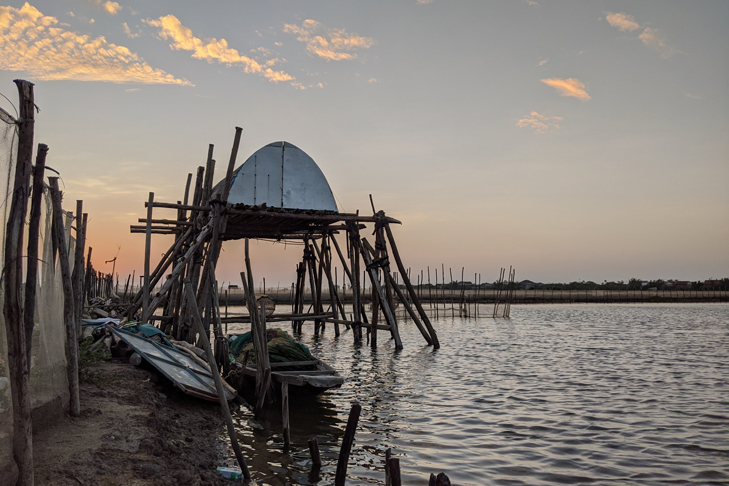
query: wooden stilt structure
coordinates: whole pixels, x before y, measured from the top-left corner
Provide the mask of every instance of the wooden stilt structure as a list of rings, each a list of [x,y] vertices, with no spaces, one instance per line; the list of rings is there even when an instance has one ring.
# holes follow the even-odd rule
[[[211,340],[210,333],[214,330],[216,359],[223,369],[227,359],[227,346],[223,346],[222,325],[229,322],[250,322],[256,356],[256,412],[260,412],[272,398],[271,371],[267,348],[266,322],[290,321],[294,333],[300,333],[305,322],[313,322],[315,335],[324,334],[327,323],[333,324],[335,337],[342,334],[341,325],[351,331],[355,346],[363,343],[363,329],[369,333],[369,344],[375,349],[382,340],[381,330],[388,331],[396,351],[403,347],[395,312],[398,303],[404,307],[427,343],[435,348],[440,346],[436,333],[406,270],[396,245],[391,225],[401,223],[379,210],[370,216],[337,212],[335,203],[332,209],[309,209],[305,206],[286,206],[285,197],[294,197],[284,190],[286,170],[299,170],[293,162],[286,162],[286,151],[297,149],[279,141],[264,148],[281,151],[277,176],[267,175],[266,184],[273,184],[280,177],[281,196],[276,205],[257,202],[264,191],[256,190],[261,162],[253,157],[236,170],[235,163],[242,130],[237,129],[225,178],[214,187],[213,145],[209,145],[205,167],[198,168],[193,186],[193,174],[188,174],[182,201],[171,203],[158,201],[151,192],[146,203],[147,215],[130,228],[132,233],[145,233],[145,269],[142,288],[136,294],[127,310],[127,318],[156,322],[176,339],[201,345]],[[257,303],[249,251],[249,239],[269,239],[303,244],[302,260],[295,267],[296,277],[291,289],[291,314],[266,315],[265,304]],[[215,277],[218,258],[225,241],[245,239],[245,271],[241,275],[248,311],[248,317],[221,317]],[[153,269],[149,256],[152,235],[174,235],[172,244]],[[253,203],[240,202],[241,190],[236,184],[246,177],[253,184],[244,195],[252,198]],[[363,275],[368,280],[373,299],[370,318],[365,307]],[[349,291],[340,291],[337,279],[337,266],[342,268]],[[374,247],[359,232],[369,226],[374,229]],[[253,177],[242,169],[253,167]],[[396,272],[391,271],[391,259],[395,262]],[[346,247],[339,246],[343,237]]]

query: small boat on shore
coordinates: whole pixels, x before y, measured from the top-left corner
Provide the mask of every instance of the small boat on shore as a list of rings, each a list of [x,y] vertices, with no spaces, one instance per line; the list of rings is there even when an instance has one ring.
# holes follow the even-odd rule
[[[293,386],[308,388],[309,392],[320,393],[332,388],[338,388],[344,383],[344,379],[336,370],[326,363],[319,359],[308,361],[271,363],[271,374],[273,382],[286,383]],[[247,364],[245,367],[239,364],[239,372],[254,382],[256,374],[256,368],[255,364]]]
[[[285,383],[306,392],[317,394],[333,388],[339,388],[344,382],[344,378],[332,367],[323,361],[311,355],[307,347],[291,338],[286,332],[279,329],[269,329],[267,335],[272,382]],[[231,337],[230,342],[231,355],[235,358],[231,372],[228,376],[230,382],[239,390],[254,384],[256,375],[252,338],[249,332],[245,334]]]

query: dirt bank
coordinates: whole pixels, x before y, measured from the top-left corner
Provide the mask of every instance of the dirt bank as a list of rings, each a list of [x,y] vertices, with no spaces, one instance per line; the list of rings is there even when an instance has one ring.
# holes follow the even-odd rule
[[[235,484],[217,474],[218,457],[224,444],[217,438],[218,432],[223,430],[223,422],[218,405],[193,398],[183,394],[154,372],[132,366],[122,359],[98,363],[88,370],[81,386],[81,417],[71,418],[66,415],[55,425],[34,435],[34,467],[36,484],[121,486],[146,485],[196,485]]]

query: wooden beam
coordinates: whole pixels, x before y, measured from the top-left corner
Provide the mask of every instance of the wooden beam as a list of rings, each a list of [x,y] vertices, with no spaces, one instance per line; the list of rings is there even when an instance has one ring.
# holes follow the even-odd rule
[[[173,203],[153,202],[153,207],[159,208],[178,209],[194,211],[200,211],[202,212],[211,211],[212,207],[208,206],[189,205]],[[145,209],[149,203],[145,201]]]
[[[340,221],[363,222],[369,222],[373,223],[377,221],[377,218],[370,216],[361,216],[343,213],[339,214],[332,214],[330,213],[324,214],[293,213],[281,211],[249,210],[250,209],[236,209],[229,207],[225,210],[228,214],[248,216],[267,216],[275,218],[303,220],[324,221],[340,222]],[[395,218],[385,217],[386,222],[394,224],[403,224]]]
[[[159,219],[153,219],[150,224],[163,224],[183,226],[192,226],[194,223],[184,220]],[[138,218],[138,223],[147,223],[147,218]]]

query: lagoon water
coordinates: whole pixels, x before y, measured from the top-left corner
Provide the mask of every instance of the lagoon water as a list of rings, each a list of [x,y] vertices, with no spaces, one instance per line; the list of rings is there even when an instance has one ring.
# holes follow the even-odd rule
[[[333,485],[339,447],[351,403],[360,402],[362,411],[348,471],[348,484],[384,484],[383,458],[388,447],[399,457],[404,485],[427,485],[430,473],[446,472],[455,486],[578,484],[726,484],[729,480],[729,304],[670,305],[537,305],[512,307],[510,319],[441,318],[433,322],[443,346],[438,351],[427,346],[410,320],[400,324],[404,350],[396,352],[387,332],[380,331],[377,352],[368,346],[354,347],[350,331],[335,339],[331,323],[321,338],[314,338],[311,325],[306,325],[300,341],[342,373],[347,383],[318,397],[291,398],[292,453],[283,454],[279,413],[271,413],[258,424],[245,408],[235,413],[244,454],[258,484],[285,485]],[[309,476],[310,459],[306,440],[317,437],[325,464],[318,479]]]

